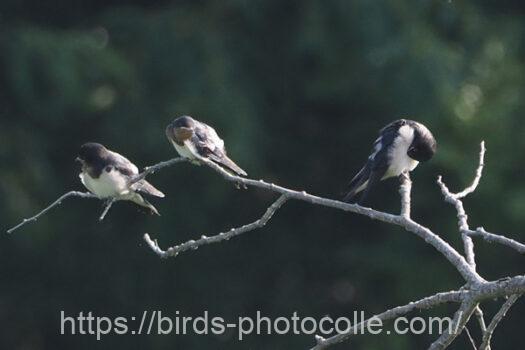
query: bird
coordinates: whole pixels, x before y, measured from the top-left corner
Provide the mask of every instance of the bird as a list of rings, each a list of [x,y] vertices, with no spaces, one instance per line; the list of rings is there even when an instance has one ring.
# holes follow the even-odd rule
[[[166,136],[180,156],[189,159],[192,163],[200,165],[204,159],[209,160],[217,164],[226,170],[240,176],[247,176],[247,173],[228,157],[223,141],[212,127],[189,116],[181,116],[172,121],[165,129]]]
[[[110,150],[100,143],[89,142],[82,145],[76,159],[81,163],[81,172],[79,176],[82,183],[88,190],[100,198],[110,200],[114,199],[119,200],[129,200],[141,206],[149,209],[152,214],[160,215],[157,209],[142,196],[141,193],[162,198],[166,196],[144,179],[130,184],[133,177],[139,173],[137,166],[120,154]]]
[[[389,124],[380,130],[380,135],[374,143],[372,153],[364,166],[350,182],[348,186],[348,191],[343,201],[351,203],[354,202],[358,194],[363,191],[360,198],[357,203],[362,205],[373,187],[380,181],[385,179],[402,175],[414,170],[420,162],[425,162],[431,159],[435,153],[437,148],[437,143],[434,137],[428,128],[421,123],[412,120],[404,119],[400,119]]]

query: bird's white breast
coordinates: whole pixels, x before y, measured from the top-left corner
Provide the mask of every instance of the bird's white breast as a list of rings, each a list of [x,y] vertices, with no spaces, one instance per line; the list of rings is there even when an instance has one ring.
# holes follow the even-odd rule
[[[404,171],[412,171],[417,166],[419,162],[411,158],[407,154],[408,150],[414,138],[414,129],[408,125],[404,125],[399,129],[399,133],[392,145],[389,154],[390,165],[384,178],[392,177],[401,175]]]
[[[172,141],[172,143],[174,147],[181,157],[187,158],[193,160],[198,158],[198,154],[194,147],[189,140],[185,140],[182,146],[177,144],[177,143]]]
[[[127,195],[130,191],[128,185],[128,178],[113,168],[109,173],[104,169],[98,179],[91,178],[88,173],[84,172],[79,174],[81,181],[87,189],[99,197],[103,198],[114,197],[119,197]]]

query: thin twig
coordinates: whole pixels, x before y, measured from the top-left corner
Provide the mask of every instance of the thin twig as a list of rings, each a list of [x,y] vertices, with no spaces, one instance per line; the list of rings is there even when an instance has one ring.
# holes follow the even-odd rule
[[[475,342],[467,326],[465,326],[464,330],[466,335],[468,338],[474,350],[477,350],[477,347]]]
[[[107,201],[105,204],[104,209],[99,218],[99,221],[103,221],[106,215],[109,211],[112,206],[118,199],[116,198],[112,198],[108,200]]]
[[[96,195],[88,192],[71,191],[66,193],[60,197],[47,207],[38,213],[31,217],[23,219],[20,223],[6,231],[10,234],[21,227],[28,223],[36,221],[43,215],[56,206],[61,205],[62,201],[70,197],[91,198],[99,199]]]
[[[490,344],[492,336],[495,330],[508,311],[519,298],[522,295],[516,294],[510,296],[493,318],[483,336],[482,343],[479,349],[484,350],[490,349]]]
[[[475,314],[478,320],[478,323],[480,327],[481,335],[484,336],[485,332],[486,334],[487,329],[484,317],[484,314],[480,306],[481,305],[478,305],[475,310]],[[490,347],[490,346],[483,350],[491,350]]]
[[[482,141],[480,145],[479,163],[478,167],[476,171],[475,177],[471,185],[466,188],[462,191],[458,193],[455,194],[456,198],[461,199],[474,192],[477,188],[481,179],[483,171],[485,164],[485,156],[486,150],[484,141]]]
[[[486,241],[492,243],[497,243],[511,248],[522,254],[525,254],[525,245],[517,241],[504,236],[487,232],[483,227],[480,227],[475,230],[471,230],[465,231],[465,235],[466,234],[471,237],[478,237],[482,238]]]
[[[483,172],[486,149],[484,141],[482,141],[480,145],[479,162],[474,179],[470,186],[469,186],[459,193],[451,193],[450,191],[443,181],[441,176],[439,176],[437,182],[440,187],[446,202],[450,203],[455,206],[457,213],[459,230],[464,244],[464,249],[467,261],[476,270],[476,266],[474,248],[474,244],[472,240],[465,232],[469,230],[468,218],[461,199],[474,192],[479,184]]]
[[[317,345],[310,350],[321,350],[342,342],[349,339],[353,335],[358,334],[366,329],[368,324],[374,320],[378,320],[385,321],[393,319],[411,312],[417,309],[429,309],[441,304],[453,302],[461,303],[468,291],[453,291],[449,292],[439,293],[405,305],[396,307],[371,317],[366,320],[354,325],[345,332],[336,335],[322,340],[317,339]]]
[[[194,240],[190,240],[177,246],[171,247],[166,250],[162,250],[156,241],[153,241],[148,233],[144,234],[144,239],[153,251],[162,258],[173,257],[177,256],[179,253],[190,250],[195,250],[204,245],[226,241],[234,237],[254,230],[262,227],[270,220],[273,215],[289,198],[285,195],[281,195],[266,211],[259,219],[249,224],[236,228],[232,228],[231,230],[209,237],[203,235],[200,239]]]
[[[147,176],[156,172],[164,168],[169,167],[175,164],[188,161],[186,158],[178,157],[165,161],[156,164],[152,166],[145,167],[143,172],[140,172],[142,173],[136,175],[129,180],[128,184],[131,185],[146,178]]]
[[[445,349],[461,334],[474,311],[477,305],[470,300],[465,300],[462,304],[458,311],[455,314],[450,331],[448,332],[444,332],[435,342],[430,345],[429,350],[440,350]]]

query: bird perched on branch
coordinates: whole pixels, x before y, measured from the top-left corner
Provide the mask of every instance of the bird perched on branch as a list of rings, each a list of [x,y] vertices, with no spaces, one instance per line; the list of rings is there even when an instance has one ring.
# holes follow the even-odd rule
[[[82,165],[82,170],[79,176],[84,186],[91,192],[100,198],[105,199],[129,200],[141,206],[149,209],[153,214],[160,215],[156,208],[150,203],[142,197],[141,193],[163,198],[164,194],[144,179],[136,182],[132,181],[133,177],[139,173],[137,166],[121,155],[108,149],[99,143],[86,143],[81,146],[77,159]]]
[[[223,141],[212,127],[204,123],[198,121],[189,116],[181,116],[168,125],[165,131],[168,139],[172,144],[180,156],[187,158],[196,164],[200,164],[203,159],[207,159],[236,174],[242,176],[247,176],[247,173],[231,160],[227,155]]]
[[[436,151],[437,143],[429,129],[422,124],[411,120],[400,119],[392,123],[381,129],[379,138],[374,143],[374,148],[365,165],[351,181],[347,195],[342,199],[346,202],[354,202],[358,194],[363,191],[358,203],[363,203],[371,190],[379,181],[392,177],[399,176],[414,170],[419,163],[430,160]]]

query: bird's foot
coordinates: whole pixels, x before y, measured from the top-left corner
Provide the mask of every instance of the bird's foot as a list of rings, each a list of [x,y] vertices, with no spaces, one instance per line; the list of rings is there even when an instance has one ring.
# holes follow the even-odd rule
[[[242,189],[246,190],[248,189],[247,185],[240,181],[236,181],[235,184],[236,189],[240,190]]]

